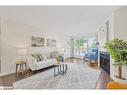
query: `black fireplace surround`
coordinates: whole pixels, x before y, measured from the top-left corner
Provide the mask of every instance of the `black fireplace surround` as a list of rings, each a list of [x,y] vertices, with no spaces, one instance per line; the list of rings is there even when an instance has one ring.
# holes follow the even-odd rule
[[[100,67],[110,75],[110,54],[107,52],[100,51]]]

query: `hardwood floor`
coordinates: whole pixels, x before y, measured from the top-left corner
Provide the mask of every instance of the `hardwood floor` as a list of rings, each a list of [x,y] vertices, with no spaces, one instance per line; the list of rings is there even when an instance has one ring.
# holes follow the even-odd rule
[[[52,68],[53,66],[45,68],[44,69],[32,72],[31,70],[27,70],[26,73],[22,74],[23,73],[16,73],[18,74],[15,73],[8,75],[0,77],[0,86],[8,87],[12,87],[13,89],[13,83],[20,80],[27,78],[34,75],[45,71]]]
[[[96,89],[107,89],[107,83],[111,80],[109,75],[103,70],[101,68],[101,72],[98,80],[96,85]]]
[[[29,77],[34,75],[45,71],[52,68],[54,66],[49,67],[41,70],[40,70],[33,72],[29,70],[28,69],[26,74],[15,74],[15,73],[8,75],[0,77],[0,86],[3,86],[8,87],[6,86],[11,87],[13,87],[13,83],[19,80]],[[106,89],[106,86],[107,84],[110,80],[110,78],[108,74],[103,70],[102,69],[98,80],[96,85],[96,89]],[[68,58],[64,61],[68,63],[70,62],[71,63],[78,63],[85,62],[81,59],[77,58]],[[89,65],[87,66],[89,66],[94,69],[98,69],[97,65],[93,64],[95,65],[91,65],[87,62],[84,63]]]

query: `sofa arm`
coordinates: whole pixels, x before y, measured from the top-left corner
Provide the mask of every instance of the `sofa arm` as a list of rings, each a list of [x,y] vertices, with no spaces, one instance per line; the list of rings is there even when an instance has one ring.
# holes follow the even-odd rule
[[[36,67],[37,60],[35,58],[31,57],[29,57],[27,61],[28,63],[29,68],[33,71],[34,70],[36,70],[37,66]]]

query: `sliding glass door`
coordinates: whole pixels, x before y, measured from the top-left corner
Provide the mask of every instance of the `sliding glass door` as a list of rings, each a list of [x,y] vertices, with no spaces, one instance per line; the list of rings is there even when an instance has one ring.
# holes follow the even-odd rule
[[[87,51],[87,44],[88,46],[87,42],[89,42],[87,40],[83,38],[78,38],[80,39],[76,39],[75,42],[74,47],[75,51],[75,55],[78,56],[83,56],[84,55],[84,51]]]
[[[74,46],[75,56],[78,57],[83,57],[85,53],[87,53],[92,49],[97,47],[96,42],[97,44],[97,37],[95,36],[93,37],[89,37],[85,38],[87,37],[82,37],[77,39],[76,38],[74,42]]]

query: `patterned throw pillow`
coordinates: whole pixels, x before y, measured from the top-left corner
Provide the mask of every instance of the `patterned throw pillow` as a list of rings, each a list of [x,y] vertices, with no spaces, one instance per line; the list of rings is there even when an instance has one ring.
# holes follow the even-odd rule
[[[41,57],[40,59],[39,54],[32,54],[32,58],[33,56],[37,61],[37,62],[41,61]]]
[[[39,61],[43,61],[44,59],[44,58],[40,53],[39,56],[41,60]]]

